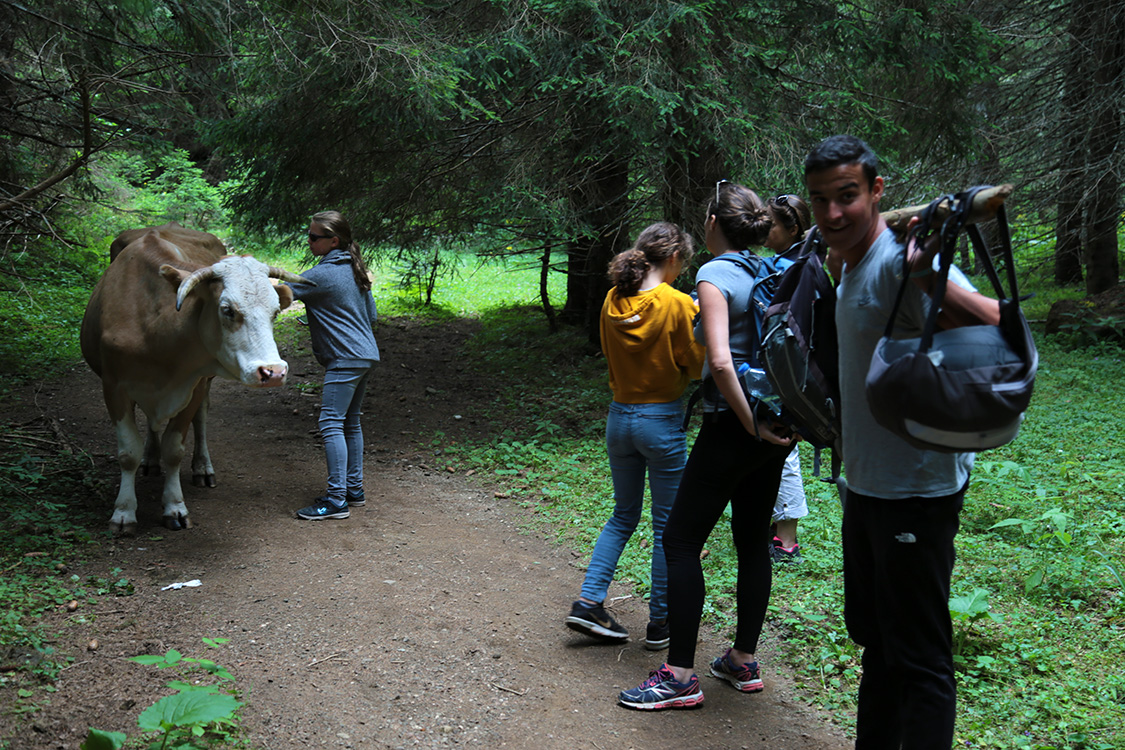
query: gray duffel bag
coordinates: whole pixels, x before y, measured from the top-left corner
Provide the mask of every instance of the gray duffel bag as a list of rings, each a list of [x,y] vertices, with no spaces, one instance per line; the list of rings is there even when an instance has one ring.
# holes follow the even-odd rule
[[[917,448],[945,452],[977,452],[1004,445],[1016,437],[1031,397],[1038,363],[1036,346],[1020,306],[1009,233],[1002,205],[998,212],[999,231],[1011,294],[1006,294],[977,228],[967,225],[973,247],[996,291],[1001,308],[1000,325],[976,325],[936,331],[936,323],[956,245],[956,240],[975,194],[981,187],[934,201],[920,217],[924,233],[931,224],[932,213],[941,201],[952,200],[953,212],[941,229],[941,253],[930,313],[920,338],[896,339],[891,337],[897,312],[909,280],[909,269],[904,265],[903,284],[885,332],[874,353],[866,382],[867,401],[877,422]]]

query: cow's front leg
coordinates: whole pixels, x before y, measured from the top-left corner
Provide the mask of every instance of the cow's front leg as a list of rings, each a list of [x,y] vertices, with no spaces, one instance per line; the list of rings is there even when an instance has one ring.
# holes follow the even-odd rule
[[[109,525],[110,533],[129,535],[135,534],[137,526],[136,510],[137,502],[135,483],[135,476],[142,457],[143,444],[137,427],[132,408],[123,417],[115,422],[115,429],[118,448],[117,455],[121,472],[120,486]]]
[[[164,429],[161,441],[161,467],[165,476],[162,500],[164,524],[168,529],[175,530],[191,528],[191,523],[183,497],[179,473],[184,453],[184,440],[186,433],[186,424],[181,428],[173,423]]]
[[[207,420],[209,408],[209,391],[212,378],[205,378],[197,387],[197,393],[201,389],[201,398],[192,423],[194,435],[194,450],[192,464],[192,482],[194,486],[215,488],[217,484],[215,473],[209,453],[207,441]]]

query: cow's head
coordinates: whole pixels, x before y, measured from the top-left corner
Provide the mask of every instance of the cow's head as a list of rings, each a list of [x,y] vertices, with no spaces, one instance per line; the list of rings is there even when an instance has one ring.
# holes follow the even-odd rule
[[[293,273],[267,265],[249,256],[227,256],[212,265],[190,273],[170,265],[161,266],[161,274],[177,287],[176,309],[180,310],[188,296],[199,299],[199,333],[205,347],[215,356],[220,369],[216,374],[238,381],[249,386],[264,387],[284,385],[287,375],[287,363],[279,356],[273,336],[273,325],[279,312],[293,303],[293,295],[289,287],[272,285],[270,278],[307,284],[311,282]]]

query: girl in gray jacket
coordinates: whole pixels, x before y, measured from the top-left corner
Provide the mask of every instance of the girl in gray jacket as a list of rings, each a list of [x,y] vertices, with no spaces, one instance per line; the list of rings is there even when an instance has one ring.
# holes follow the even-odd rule
[[[338,211],[325,211],[313,215],[308,232],[310,251],[320,259],[319,264],[301,274],[316,285],[291,284],[294,296],[305,304],[314,356],[326,368],[319,425],[326,452],[328,479],[325,495],[297,511],[298,518],[309,520],[349,518],[349,506],[363,506],[365,502],[363,483],[363,438],[360,420],[362,402],[370,370],[381,357],[372,331],[377,315],[366,267],[347,221]]]

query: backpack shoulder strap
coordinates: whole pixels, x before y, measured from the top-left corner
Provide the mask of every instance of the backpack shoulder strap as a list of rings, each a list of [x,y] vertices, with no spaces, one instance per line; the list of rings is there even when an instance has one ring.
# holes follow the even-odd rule
[[[716,257],[712,260],[723,260],[738,264],[745,270],[753,276],[758,274],[762,264],[762,260],[759,256],[744,250],[736,253],[725,253]]]
[[[815,253],[823,258],[826,254],[826,249],[823,245],[817,226],[815,225],[807,231],[803,239],[793,244],[783,253],[779,254],[779,257],[795,262],[802,257]]]

